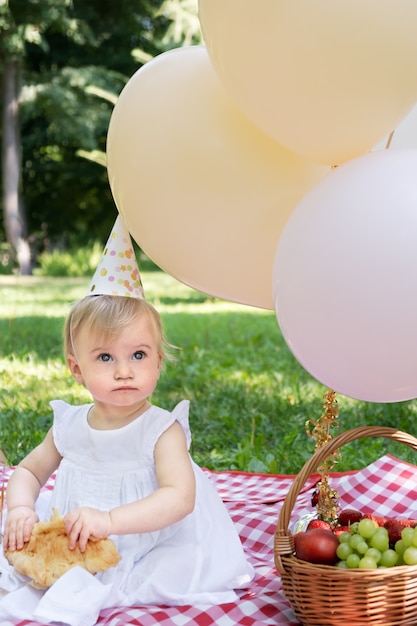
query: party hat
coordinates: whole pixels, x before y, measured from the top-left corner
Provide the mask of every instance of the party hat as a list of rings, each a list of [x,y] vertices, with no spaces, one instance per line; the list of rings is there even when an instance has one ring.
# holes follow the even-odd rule
[[[130,235],[120,215],[116,219],[116,220],[102,255],[101,260],[96,270],[87,292],[87,295],[111,295],[140,298],[144,299],[144,292],[138,267]]]

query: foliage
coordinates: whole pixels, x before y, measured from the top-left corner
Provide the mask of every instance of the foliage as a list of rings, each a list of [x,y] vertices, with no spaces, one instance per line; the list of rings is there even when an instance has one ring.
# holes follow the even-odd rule
[[[11,274],[14,268],[14,264],[13,255],[11,251],[10,245],[7,243],[0,243],[0,274]]]
[[[0,6],[0,72],[2,60],[15,54],[23,60],[23,86],[20,110],[22,145],[22,190],[34,255],[51,245],[67,245],[71,235],[77,235],[79,245],[85,244],[93,238],[103,239],[110,230],[116,212],[102,158],[93,157],[105,154],[107,130],[114,104],[125,84],[142,63],[171,48],[190,43],[199,43],[201,39],[197,14],[197,0],[88,0],[11,0]],[[0,224],[0,240],[5,238]]]
[[[38,256],[39,267],[34,273],[40,276],[64,276],[73,277],[92,276],[100,260],[102,253],[102,245],[97,242],[89,246],[73,249],[69,248],[64,250],[55,249],[50,252],[45,251]]]
[[[191,289],[156,269],[142,272],[147,297],[161,312],[169,341],[177,346],[175,363],[168,363],[153,397],[155,403],[170,409],[183,397],[191,400],[190,420],[193,436],[192,454],[197,463],[216,470],[229,469],[260,472],[297,473],[314,451],[314,443],[305,433],[306,420],[321,416],[325,388],[310,377],[294,359],[281,336],[274,313],[221,301]],[[3,296],[0,314],[0,373],[3,389],[0,399],[0,446],[6,450],[10,462],[15,463],[42,438],[51,421],[50,400],[57,397],[74,403],[89,401],[88,392],[71,379],[64,362],[61,349],[62,323],[71,303],[85,293],[89,280],[85,278],[55,278],[2,276],[0,282]],[[339,396],[339,429],[344,430],[361,425],[389,425],[415,434],[417,401],[392,404],[365,403]],[[401,445],[381,439],[355,441],[343,448],[341,462],[334,468],[341,471],[363,467],[387,452],[415,463],[415,453]]]
[[[198,16],[198,3],[193,0],[165,0],[157,13],[158,17],[165,15],[168,20],[168,27],[164,36],[162,42],[166,50],[183,45],[191,45],[201,43],[201,37],[200,24]]]
[[[91,277],[93,274],[100,260],[103,250],[102,242],[95,241],[81,247],[71,243],[67,246],[63,248],[56,247],[49,251],[43,251],[38,257],[38,265],[35,269],[34,274],[38,276],[49,277]],[[140,260],[140,267],[148,271],[160,270],[152,261],[134,245],[136,257]],[[9,258],[6,254],[7,246],[4,246],[4,264],[7,265]],[[1,272],[0,266],[0,273],[8,274],[12,272],[8,271]],[[0,254],[2,253],[2,249],[0,245]]]

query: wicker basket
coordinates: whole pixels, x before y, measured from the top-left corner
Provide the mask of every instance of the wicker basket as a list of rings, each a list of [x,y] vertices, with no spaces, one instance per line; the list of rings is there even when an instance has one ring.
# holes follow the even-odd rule
[[[294,543],[292,534],[288,529],[292,510],[298,495],[309,476],[316,472],[318,467],[332,453],[351,441],[366,437],[383,437],[397,441],[417,450],[417,439],[409,434],[387,427],[358,427],[340,434],[318,449],[306,463],[296,477],[289,490],[280,512],[275,533],[274,548],[275,565],[281,577],[284,591],[298,620],[305,626],[352,626],[369,625],[392,626],[402,625],[417,626],[417,566],[396,566],[392,568],[379,568],[374,570],[352,569],[342,569],[334,566],[316,565],[297,559],[294,555]]]

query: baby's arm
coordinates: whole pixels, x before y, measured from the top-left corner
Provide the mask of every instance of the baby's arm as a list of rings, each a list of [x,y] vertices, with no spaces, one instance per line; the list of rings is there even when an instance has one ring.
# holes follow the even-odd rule
[[[70,511],[65,517],[66,530],[70,537],[70,546],[74,548],[78,540],[81,551],[85,549],[89,537],[99,539],[114,534],[125,534],[151,532],[168,526],[182,519],[193,510],[195,503],[195,477],[188,452],[184,433],[180,425],[176,422],[162,434],[155,447],[155,464],[158,487],[156,491],[141,500],[115,508],[108,512],[103,512],[86,507]]]
[[[7,515],[4,533],[4,549],[14,550],[22,548],[25,542],[29,541],[34,524],[39,520],[35,510],[35,504],[41,488],[46,482],[51,474],[58,466],[61,458],[54,444],[51,429],[47,434],[43,442],[27,455],[15,469],[9,481],[7,489]]]

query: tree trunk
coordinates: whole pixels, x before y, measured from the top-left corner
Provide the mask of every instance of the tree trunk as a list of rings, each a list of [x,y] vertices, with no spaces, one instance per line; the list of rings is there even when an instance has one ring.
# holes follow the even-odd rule
[[[3,118],[2,155],[3,206],[5,230],[8,241],[15,250],[20,273],[28,275],[32,273],[31,255],[27,235],[27,225],[23,210],[20,190],[21,174],[19,108],[20,80],[21,63],[17,60],[6,60],[3,67]]]

